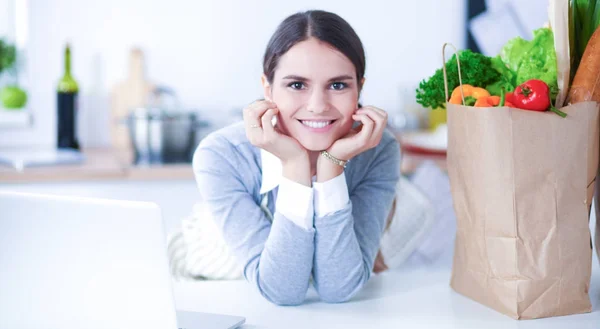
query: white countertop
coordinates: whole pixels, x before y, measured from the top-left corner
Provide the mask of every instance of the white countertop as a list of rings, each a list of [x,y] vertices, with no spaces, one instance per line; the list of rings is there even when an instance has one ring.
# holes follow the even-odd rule
[[[519,328],[526,329],[565,329],[600,329],[600,270],[597,257],[594,253],[594,264],[590,292],[594,312],[585,314],[532,320],[515,320],[457,294],[449,286],[450,268],[425,268],[390,271],[374,276],[357,296],[347,303],[339,304],[328,304],[320,302],[314,290],[310,290],[305,303],[299,306],[280,307],[268,302],[245,281],[217,281],[177,282],[174,286],[174,293],[178,309],[192,311],[238,315],[246,317],[246,324],[242,329],[273,328],[349,328],[407,328],[416,329],[420,328],[501,329]]]

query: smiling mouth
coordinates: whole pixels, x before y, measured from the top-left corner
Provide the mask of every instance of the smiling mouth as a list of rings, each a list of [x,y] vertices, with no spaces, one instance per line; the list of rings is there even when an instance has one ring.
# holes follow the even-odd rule
[[[298,120],[300,123],[308,127],[317,129],[324,128],[334,123],[337,120],[321,120],[317,121],[311,120]]]

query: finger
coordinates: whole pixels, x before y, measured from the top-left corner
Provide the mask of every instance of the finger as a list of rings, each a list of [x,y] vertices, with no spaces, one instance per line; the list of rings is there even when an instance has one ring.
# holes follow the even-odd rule
[[[244,110],[244,119],[248,118],[249,122],[253,122],[255,124],[259,123],[262,116],[269,108],[275,108],[276,104],[272,102],[268,101],[258,101],[253,103]]]
[[[371,107],[363,113],[367,115],[373,120],[375,124],[373,132],[371,135],[370,146],[374,146],[378,144],[385,129],[387,125],[387,113],[382,110],[372,107]]]
[[[255,118],[245,111],[243,116],[244,124],[245,128],[248,133],[247,135],[250,136],[249,134],[254,134],[258,132],[258,133],[262,134],[262,130],[261,123],[260,119]]]
[[[387,112],[384,111],[380,109],[373,107],[366,107],[357,111],[357,114],[366,114],[370,116],[373,120],[377,120],[378,118],[385,119],[388,117]]]
[[[387,112],[385,110],[372,106],[367,106],[364,108],[369,109],[375,111],[385,116],[387,116]]]
[[[258,145],[262,142],[263,138],[263,131],[260,116],[270,107],[276,107],[273,102],[264,101],[260,100],[262,101],[257,101],[251,104],[246,108],[244,109],[243,114],[244,123],[246,128],[246,135],[249,141],[254,145]]]
[[[269,108],[268,106],[264,105],[260,106],[258,106],[250,108],[246,111],[246,116],[248,120],[248,122],[256,123],[260,123],[260,119]]]
[[[269,100],[264,100],[258,100],[250,104],[248,107],[252,108],[256,108],[264,106],[271,107],[276,105],[273,101]]]
[[[359,121],[355,119],[354,115],[356,115],[357,114],[353,114],[352,119],[353,117],[353,124],[351,130],[352,131],[358,133],[362,128],[362,122]]]
[[[362,123],[362,127],[355,137],[358,139],[362,140],[363,142],[367,142],[373,131],[374,127],[374,122],[368,115],[364,114],[356,114],[354,115],[353,116],[353,120],[354,119],[361,122]]]
[[[272,124],[273,117],[278,114],[279,110],[276,108],[274,109],[268,109],[262,117],[261,119],[263,131],[266,137],[272,137],[276,135],[276,132]]]

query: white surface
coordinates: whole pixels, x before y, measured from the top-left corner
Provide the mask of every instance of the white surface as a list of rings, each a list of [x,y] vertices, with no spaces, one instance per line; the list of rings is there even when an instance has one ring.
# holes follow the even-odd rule
[[[14,23],[14,9],[13,11],[14,4],[14,0],[0,0],[0,8],[3,8],[0,11],[0,35],[5,36],[10,36],[11,40],[14,35],[15,24]]]
[[[129,328],[175,328],[177,324],[165,249],[166,248],[160,210],[155,204],[108,201],[93,199],[49,197],[36,195],[0,193],[0,208],[2,212],[0,223],[0,287],[0,328],[91,328],[106,329]]]
[[[237,328],[245,322],[245,318],[236,316],[230,316],[218,314],[214,314],[195,312],[183,312],[177,311],[177,319],[179,328],[186,329],[230,329]]]
[[[336,12],[351,24],[363,41],[367,54],[366,83],[363,94],[363,104],[371,104],[392,112],[400,106],[400,88],[409,87],[414,90],[419,81],[433,74],[441,65],[440,51],[443,42],[451,42],[460,49],[465,45],[465,0],[375,1],[309,0],[300,2],[271,0],[247,1],[243,0],[205,1],[181,0],[168,1],[150,0],[109,0],[103,1],[59,0],[29,1],[29,35],[26,53],[30,107],[34,112],[35,122],[33,128],[16,131],[0,131],[0,146],[45,144],[54,146],[56,125],[55,108],[56,101],[55,86],[62,73],[62,48],[67,40],[71,41],[73,54],[73,73],[80,86],[80,142],[85,146],[101,145],[108,142],[109,90],[127,75],[128,49],[138,44],[146,53],[149,80],[173,87],[178,93],[184,106],[202,109],[204,117],[220,117],[233,108],[239,109],[262,96],[260,77],[262,71],[262,58],[268,40],[282,19],[298,11],[317,8]]]
[[[192,213],[194,204],[200,200],[200,196],[195,181],[191,180],[168,180],[146,181],[113,181],[91,182],[47,183],[15,184],[0,184],[0,191],[11,191],[37,193],[47,193],[68,196],[97,197],[123,200],[156,202],[161,208],[167,232],[180,228],[181,220]]]
[[[127,328],[152,329],[179,328],[228,329],[242,321],[240,317],[182,313],[178,328],[166,253],[166,243],[160,209],[157,204],[83,198],[7,193],[0,192],[0,207],[3,215],[0,221],[0,285],[0,328],[90,328],[107,329]]]
[[[178,309],[240,315],[246,317],[246,324],[242,329],[283,328],[289,329],[328,328],[362,329],[366,328],[457,329],[600,329],[600,270],[599,261],[594,250],[590,293],[593,309],[592,313],[531,320],[515,320],[456,293],[449,286],[451,270],[451,252],[444,256],[448,259],[440,259],[434,265],[416,265],[418,261],[402,269],[392,270],[373,276],[361,292],[349,302],[340,304],[327,304],[319,301],[314,289],[309,290],[306,302],[300,306],[282,307],[269,303],[245,280],[225,281],[176,282],[174,286],[175,301]],[[590,230],[595,230],[595,217],[593,209]]]
[[[5,110],[0,103],[0,128],[4,129],[5,128],[25,128],[29,127],[32,123],[32,117],[29,111],[24,109],[12,110]]]
[[[230,281],[179,282],[173,286],[177,308],[191,311],[198,310],[210,312],[236,314],[246,317],[246,325],[240,327],[245,329],[274,328],[298,329],[313,328],[343,328],[348,329],[385,328],[488,329],[563,329],[567,328],[580,329],[598,329],[600,325],[600,271],[597,260],[594,256],[594,271],[590,293],[593,301],[593,313],[535,320],[517,321],[468,299],[452,291],[449,285],[450,270],[441,268],[394,270],[373,277],[359,294],[349,302],[341,304],[327,304],[319,301],[314,290],[309,291],[307,300],[303,305],[291,307],[280,307],[268,302],[244,280]]]
[[[447,135],[448,133],[448,129],[446,124],[440,124],[433,132],[425,131],[421,131],[413,133],[407,133],[402,135],[402,144],[420,148],[431,151],[443,152],[447,151],[448,141]]]

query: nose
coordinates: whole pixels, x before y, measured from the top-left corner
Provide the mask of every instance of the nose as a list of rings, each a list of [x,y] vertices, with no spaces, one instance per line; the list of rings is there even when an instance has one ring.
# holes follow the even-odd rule
[[[322,91],[318,90],[314,90],[311,94],[307,106],[307,111],[318,114],[325,112],[329,110],[329,106],[328,97],[326,93]]]

